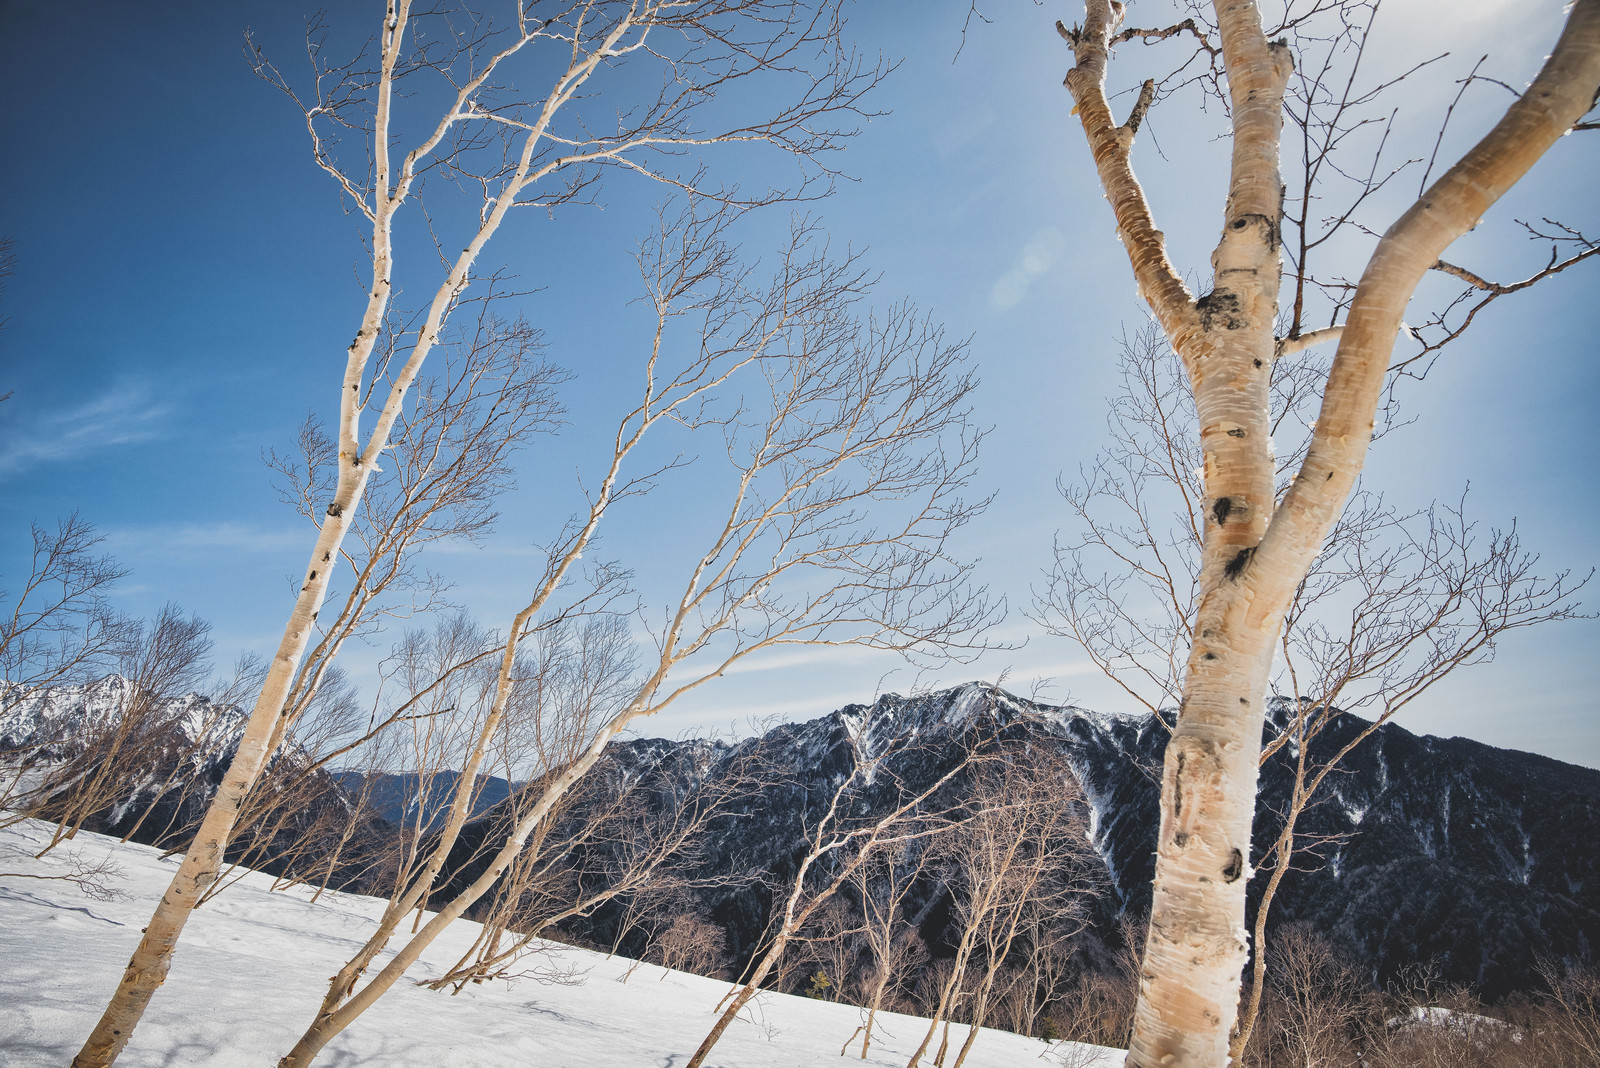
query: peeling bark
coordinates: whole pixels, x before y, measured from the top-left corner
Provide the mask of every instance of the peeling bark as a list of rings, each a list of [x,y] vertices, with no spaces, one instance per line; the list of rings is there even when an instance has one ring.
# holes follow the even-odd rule
[[[1449,245],[1591,108],[1600,84],[1600,0],[1579,0],[1545,69],[1492,132],[1420,198],[1380,240],[1356,291],[1346,323],[1297,339],[1274,339],[1282,261],[1279,229],[1283,189],[1279,165],[1284,90],[1294,65],[1286,47],[1267,40],[1252,0],[1217,0],[1215,7],[1233,119],[1232,166],[1221,237],[1212,257],[1213,289],[1193,300],[1178,278],[1129,161],[1133,135],[1149,101],[1147,88],[1126,127],[1114,126],[1103,90],[1105,64],[1124,9],[1105,0],[1089,0],[1083,29],[1059,30],[1074,46],[1076,65],[1066,79],[1139,287],[1186,368],[1198,415],[1207,506],[1199,587],[1179,717],[1166,753],[1153,906],[1128,1065],[1140,1068],[1226,1065],[1248,947],[1243,917],[1265,697],[1274,648],[1291,598],[1345,503],[1363,463],[1401,315],[1417,284]],[[1307,456],[1284,500],[1275,506],[1267,388],[1275,356],[1336,338],[1339,345]]]

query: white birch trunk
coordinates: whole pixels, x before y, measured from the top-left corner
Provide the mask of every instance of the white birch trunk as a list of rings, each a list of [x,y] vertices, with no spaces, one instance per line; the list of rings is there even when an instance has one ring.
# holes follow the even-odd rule
[[[274,741],[281,738],[285,700],[315,627],[341,546],[410,387],[435,343],[449,309],[465,285],[471,265],[509,208],[514,191],[501,198],[436,293],[416,344],[393,384],[363,449],[360,426],[362,388],[392,290],[392,217],[408,195],[415,158],[409,156],[396,181],[389,158],[392,75],[402,49],[410,0],[390,0],[386,14],[374,131],[375,191],[368,214],[373,224],[373,280],[359,330],[349,347],[341,389],[337,482],[281,640],[235,754],[195,838],[156,909],[104,1013],[72,1062],[74,1068],[96,1068],[114,1063],[155,992],[165,980],[175,948],[189,916],[217,878],[245,798],[272,755]]]
[[[1199,417],[1207,508],[1200,586],[1179,719],[1166,753],[1153,909],[1128,1062],[1138,1068],[1226,1065],[1247,949],[1244,910],[1264,702],[1275,644],[1289,601],[1348,497],[1364,460],[1395,335],[1415,286],[1440,254],[1592,106],[1600,79],[1600,0],[1579,0],[1555,51],[1537,80],[1491,133],[1428,191],[1381,239],[1352,301],[1306,461],[1282,503],[1273,507],[1274,461],[1267,433],[1267,388],[1273,357],[1280,263],[1278,231],[1281,201],[1278,161],[1283,89],[1292,67],[1285,49],[1266,40],[1254,2],[1216,0],[1234,121],[1232,174],[1211,294],[1192,301],[1169,262],[1128,158],[1141,107],[1125,127],[1114,126],[1102,87],[1109,40],[1122,13],[1104,0],[1090,0],[1083,30],[1062,33],[1073,43],[1078,63],[1067,79],[1139,285],[1188,371]]]

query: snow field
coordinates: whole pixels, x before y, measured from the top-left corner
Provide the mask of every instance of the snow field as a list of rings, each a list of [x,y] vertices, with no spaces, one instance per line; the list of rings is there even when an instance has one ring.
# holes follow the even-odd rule
[[[645,964],[627,974],[634,961],[553,945],[550,954],[528,960],[529,967],[583,976],[577,983],[548,983],[529,978],[472,985],[457,996],[400,983],[326,1049],[316,1063],[341,1068],[485,1068],[516,1065],[520,1068],[677,1068],[685,1063],[715,1019],[714,1010],[729,984]],[[331,976],[365,938],[382,906],[376,899],[327,892],[314,902],[303,887],[271,893],[271,877],[251,872],[193,915],[164,986],[155,996],[119,1067],[273,1066],[309,1023]],[[48,839],[47,825],[28,820],[0,831],[0,1067],[66,1065],[95,1021],[177,863],[153,849],[85,833],[39,860],[31,857]],[[721,1068],[812,1068],[858,1064],[881,1068],[902,1068],[927,1026],[913,1017],[881,1013],[870,1057],[840,1057],[840,1048],[863,1020],[861,1009],[780,994],[762,994],[723,1038],[706,1063]],[[973,1068],[1030,1065],[1111,1068],[1125,1056],[1119,1051],[1043,1041],[985,1029],[966,1064]],[[110,880],[123,895],[110,901],[92,899],[70,882],[44,877],[66,874],[72,853],[92,862],[109,856],[120,871]],[[422,979],[443,973],[473,941],[477,925],[460,920],[424,954],[409,976]],[[955,1026],[950,1041],[963,1042],[967,1029]]]

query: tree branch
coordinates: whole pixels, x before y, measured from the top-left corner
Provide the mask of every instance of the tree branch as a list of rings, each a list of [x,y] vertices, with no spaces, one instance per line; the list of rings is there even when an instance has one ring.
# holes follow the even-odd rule
[[[1076,63],[1063,82],[1075,100],[1074,113],[1079,116],[1097,168],[1099,178],[1117,220],[1118,234],[1126,248],[1140,292],[1180,351],[1187,350],[1186,339],[1200,329],[1192,295],[1166,254],[1164,235],[1156,228],[1146,196],[1131,167],[1132,139],[1153,98],[1154,83],[1146,82],[1127,124],[1119,126],[1113,120],[1105,91],[1105,72],[1112,34],[1122,17],[1122,8],[1105,0],[1089,0],[1084,27],[1069,30],[1058,21],[1057,32],[1073,46]]]

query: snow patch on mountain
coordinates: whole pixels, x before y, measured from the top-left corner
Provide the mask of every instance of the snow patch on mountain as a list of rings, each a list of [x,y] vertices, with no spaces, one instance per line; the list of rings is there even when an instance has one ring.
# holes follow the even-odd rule
[[[135,705],[137,695],[134,683],[118,675],[110,675],[90,682],[52,687],[19,694],[21,687],[0,682],[0,750],[24,750],[37,759],[58,759],[80,749],[85,742],[116,727]],[[199,694],[191,693],[159,701],[147,713],[150,726],[172,731],[177,742],[192,747],[203,744],[230,745],[242,733],[248,714],[234,706],[220,705]]]

